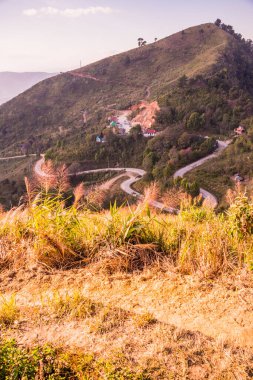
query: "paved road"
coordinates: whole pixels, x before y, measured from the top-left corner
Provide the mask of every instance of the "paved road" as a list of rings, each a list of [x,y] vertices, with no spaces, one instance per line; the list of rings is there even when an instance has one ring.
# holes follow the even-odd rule
[[[112,185],[117,179],[123,176],[127,176],[130,178],[122,182],[120,186],[122,190],[128,194],[136,197],[142,199],[143,195],[136,191],[132,190],[132,185],[145,175],[146,173],[144,170],[136,168],[105,168],[103,169],[98,169],[81,171],[74,173],[70,173],[69,176],[78,176],[91,173],[108,172],[106,171],[124,172],[124,173],[106,182],[100,187],[108,188],[108,184]],[[228,145],[231,141],[218,141],[218,146],[217,150],[213,153],[185,167],[180,169],[174,174],[174,178],[182,177],[188,172],[197,167],[201,165],[208,160],[218,156]],[[47,177],[53,176],[43,171],[42,166],[45,162],[45,158],[43,154],[41,159],[36,162],[34,169],[34,171],[38,176],[46,178]],[[218,204],[217,198],[212,194],[206,190],[201,188],[200,191],[204,199],[209,199],[211,204],[215,208]],[[173,214],[178,213],[177,209],[165,207],[165,205],[157,201],[153,201],[149,203],[154,207],[159,209]],[[6,160],[18,158],[24,158],[27,156],[16,156],[0,158],[0,160]],[[37,156],[33,154],[29,156]]]
[[[200,166],[203,164],[207,161],[216,157],[221,154],[223,150],[227,148],[227,147],[231,141],[222,141],[218,140],[218,146],[217,150],[213,153],[190,164],[182,168],[175,172],[173,177],[175,178],[182,177],[187,173],[195,168]],[[212,194],[206,190],[202,188],[200,188],[200,192],[204,199],[208,199],[213,208],[217,207],[218,203],[218,201],[216,197]]]
[[[131,186],[147,173],[144,170],[136,168],[104,168],[102,169],[97,169],[81,171],[74,173],[70,173],[69,176],[80,176],[86,174],[104,172],[110,171],[121,172],[123,171],[124,173],[109,181],[111,184],[115,181],[122,176],[127,176],[130,178],[122,182],[120,186],[122,190],[128,194],[136,197],[137,198],[143,198],[143,195],[138,192],[133,190]],[[51,176],[43,171],[42,166],[45,161],[44,155],[40,160],[36,162],[34,170],[37,175],[41,177],[49,177]],[[169,213],[177,213],[176,209],[165,207],[165,205],[160,202],[155,201],[151,201],[150,204],[154,207]],[[108,188],[107,182],[100,187],[104,188]]]
[[[0,156],[0,161],[10,160],[14,159],[27,158],[32,157],[36,157],[36,154],[30,154],[29,156],[25,155],[14,156],[4,157],[1,158]]]

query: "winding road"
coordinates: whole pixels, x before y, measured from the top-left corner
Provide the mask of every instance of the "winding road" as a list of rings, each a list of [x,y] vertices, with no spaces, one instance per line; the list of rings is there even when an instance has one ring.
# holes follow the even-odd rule
[[[79,176],[92,173],[106,172],[110,171],[121,172],[125,172],[116,177],[101,185],[101,188],[108,188],[108,183],[109,181],[111,185],[122,176],[127,176],[130,178],[123,181],[120,186],[124,192],[137,198],[143,198],[142,194],[132,189],[131,186],[146,174],[144,170],[136,168],[106,168],[102,169],[98,169],[81,171],[74,173],[69,173],[69,176]],[[36,162],[34,169],[35,174],[44,178],[52,176],[44,172],[42,167],[45,162],[45,157],[43,156],[40,160]],[[154,207],[169,213],[173,213],[174,214],[178,212],[175,208],[166,207],[163,203],[156,201],[150,201],[150,205]]]
[[[123,172],[123,173],[101,185],[101,188],[107,189],[110,188],[115,181],[122,177],[128,176],[129,178],[121,183],[120,187],[124,192],[137,198],[143,198],[142,194],[132,189],[132,185],[145,175],[146,173],[143,169],[133,168],[105,168],[99,169],[80,171],[75,173],[70,173],[69,176],[80,176],[85,174],[112,171],[119,172]],[[215,152],[188,165],[176,171],[173,177],[175,178],[182,177],[187,173],[192,170],[200,166],[207,161],[220,155],[223,150],[226,149],[230,142],[231,141],[223,141],[217,140],[218,146]],[[45,156],[41,154],[41,157],[36,163],[34,167],[34,171],[37,176],[45,178],[53,176],[43,171],[42,167],[45,162]],[[204,199],[208,199],[214,209],[218,204],[218,199],[212,194],[206,190],[201,188],[200,191]],[[179,211],[173,208],[167,207],[162,203],[157,201],[151,201],[150,205],[163,211],[175,214]],[[20,156],[1,157],[0,161],[4,161],[9,160],[26,158],[26,155],[18,155]],[[36,157],[35,153],[30,155],[31,156]]]
[[[101,185],[101,188],[107,188],[111,186],[115,181],[124,176],[128,176],[129,178],[123,181],[120,186],[123,191],[130,195],[134,196],[138,198],[143,198],[142,194],[132,189],[132,185],[145,175],[146,173],[143,169],[133,168],[106,168],[102,169],[98,169],[81,171],[74,173],[70,173],[69,176],[80,176],[85,174],[111,171],[120,172],[125,172]],[[215,152],[203,158],[180,169],[174,174],[174,178],[183,177],[187,173],[193,169],[200,166],[207,161],[218,156],[229,145],[230,141],[221,141],[217,140],[218,146]],[[45,162],[44,154],[41,159],[36,162],[34,169],[35,174],[41,177],[50,177],[51,175],[43,171],[42,167]],[[204,199],[208,199],[214,209],[218,204],[218,199],[212,194],[206,190],[201,188],[200,191]],[[173,208],[167,207],[162,203],[157,201],[151,201],[150,205],[163,211],[175,214],[179,211]]]
[[[188,165],[182,168],[175,172],[173,177],[175,178],[182,177],[187,173],[192,170],[200,166],[205,163],[205,162],[218,156],[223,150],[227,148],[227,147],[231,141],[230,140],[226,141],[222,141],[218,140],[217,139],[218,147],[215,152]],[[217,207],[218,203],[218,201],[216,197],[212,194],[206,190],[202,188],[200,188],[200,193],[204,199],[207,199],[210,203],[213,208]]]

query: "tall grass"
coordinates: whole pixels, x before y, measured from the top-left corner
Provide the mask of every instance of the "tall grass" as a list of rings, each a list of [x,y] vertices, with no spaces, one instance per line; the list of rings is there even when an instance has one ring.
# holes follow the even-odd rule
[[[150,209],[148,196],[137,206],[125,206],[118,207],[116,203],[112,205],[109,211],[94,212],[89,210],[86,203],[81,201],[84,191],[79,189],[79,194],[74,202],[67,206],[61,194],[41,193],[30,200],[27,205],[0,215],[0,239],[1,243],[0,268],[5,268],[12,265],[28,265],[32,262],[41,264],[51,268],[67,268],[86,265],[94,262],[100,267],[112,272],[120,270],[128,271],[139,270],[155,263],[160,265],[168,261],[184,273],[200,272],[206,274],[219,273],[225,270],[232,270],[241,266],[253,267],[253,203],[246,195],[239,192],[234,198],[227,214],[216,215],[213,210],[190,203],[188,205],[184,202],[182,210],[178,216],[162,214]]]

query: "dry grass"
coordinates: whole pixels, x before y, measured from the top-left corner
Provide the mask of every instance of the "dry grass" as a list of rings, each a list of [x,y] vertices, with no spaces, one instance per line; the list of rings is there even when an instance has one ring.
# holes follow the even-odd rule
[[[79,374],[76,378],[113,379],[188,379],[192,380],[213,379],[248,379],[252,373],[252,350],[245,345],[253,343],[250,339],[252,318],[251,307],[252,303],[251,282],[245,288],[238,286],[238,278],[212,291],[215,282],[209,279],[233,276],[243,268],[245,275],[250,278],[253,247],[252,235],[253,207],[251,199],[239,191],[231,199],[232,203],[227,215],[216,215],[209,207],[199,207],[191,202],[185,201],[178,217],[151,212],[147,204],[156,193],[150,188],[144,201],[135,206],[119,208],[114,203],[109,211],[94,212],[89,210],[82,189],[77,189],[73,205],[66,205],[61,194],[42,193],[30,197],[27,205],[0,215],[1,271],[17,273],[17,279],[12,281],[12,274],[5,281],[9,293],[12,282],[21,289],[18,298],[4,297],[0,311],[0,321],[5,328],[4,337],[13,338],[24,345],[61,343],[65,350],[70,346],[92,354],[89,364],[84,360],[81,368],[70,354],[72,368]],[[34,281],[29,277],[23,290],[19,280],[31,266],[38,271]],[[48,275],[46,279],[40,277],[41,266]],[[72,267],[87,267],[81,270],[65,271]],[[46,293],[38,291],[44,284]],[[194,276],[184,276],[185,272]],[[73,279],[68,276],[72,272]]]
[[[146,313],[144,314],[140,314],[135,316],[134,321],[136,326],[140,328],[145,328],[156,323],[157,323],[157,321],[151,313]]]
[[[182,191],[177,189],[178,188],[171,188],[164,193],[162,197],[162,201],[166,207],[179,208],[184,200],[187,198],[187,194]]]
[[[113,330],[118,329],[124,325],[126,321],[130,317],[130,313],[126,311],[119,308],[116,308],[108,306],[103,308],[102,308],[96,319],[90,324],[90,332],[102,334],[108,333],[112,331]]]
[[[22,310],[25,306],[20,305],[21,331],[14,329],[7,332],[2,338],[14,337],[18,342],[31,347],[35,343],[43,347],[46,342],[57,347],[61,346],[61,354],[55,363],[63,363],[69,366],[78,373],[77,379],[87,378],[96,379],[178,379],[200,380],[205,379],[249,379],[253,369],[251,360],[252,352],[250,348],[239,348],[234,344],[223,339],[214,340],[198,332],[176,327],[168,323],[159,322],[152,313],[136,313],[132,311],[127,311],[114,305],[103,305],[86,298],[78,288],[72,292],[62,291],[60,295],[54,292],[47,305],[43,303],[47,296],[34,300],[35,306],[29,309],[30,316],[24,323],[24,316]],[[36,321],[36,310],[39,306],[41,318]],[[85,311],[80,313],[72,313],[74,309],[79,310],[83,309],[85,303]],[[46,357],[39,362],[47,364]],[[48,359],[52,350],[47,348]],[[0,348],[0,360],[2,354]]]
[[[252,201],[240,191],[234,197],[227,215],[216,215],[208,206],[200,207],[187,199],[182,202],[181,213],[177,216],[165,215],[150,211],[148,204],[157,195],[157,188],[154,184],[146,193],[143,201],[136,206],[117,207],[116,203],[107,211],[96,212],[90,211],[86,201],[83,197],[83,189],[79,188],[75,190],[75,198],[71,206],[66,206],[61,189],[56,195],[49,192],[43,192],[37,195],[28,195],[29,202],[26,207],[20,207],[0,215],[0,235],[1,245],[0,268],[26,266],[37,264],[41,264],[49,268],[67,268],[86,265],[90,263],[97,263],[97,267],[111,273],[119,271],[131,272],[137,270],[141,270],[155,264],[162,267],[164,261],[168,261],[184,273],[190,273],[199,272],[208,276],[239,268],[245,265],[252,267],[252,259],[253,210]]]
[[[75,289],[75,291],[71,293],[67,293],[53,292],[52,296],[47,297],[43,300],[42,307],[51,317],[58,319],[74,319],[78,320],[87,318],[92,316],[96,314],[101,307],[102,306],[93,302],[88,298],[83,296],[79,289]]]

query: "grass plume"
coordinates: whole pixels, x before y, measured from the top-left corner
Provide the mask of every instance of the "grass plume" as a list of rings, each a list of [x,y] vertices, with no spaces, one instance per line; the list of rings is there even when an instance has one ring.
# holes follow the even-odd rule
[[[27,207],[22,206],[0,215],[0,236],[1,244],[0,267],[26,265],[30,262],[41,264],[51,268],[67,268],[94,263],[108,272],[141,270],[146,267],[154,264],[161,265],[164,261],[168,261],[185,273],[200,272],[206,275],[217,273],[246,265],[250,269],[253,265],[252,251],[253,219],[253,208],[252,201],[244,194],[238,193],[230,207],[227,214],[216,215],[213,210],[208,207],[202,207],[191,201],[185,201],[178,216],[166,215],[149,209],[147,202],[155,192],[156,186],[147,192],[142,202],[135,206],[124,206],[118,207],[115,202],[109,210],[92,211],[87,207],[88,201],[80,202],[83,197],[84,189],[80,187],[75,190],[75,199],[71,204],[65,203],[62,196],[48,193],[42,193],[29,201]]]

